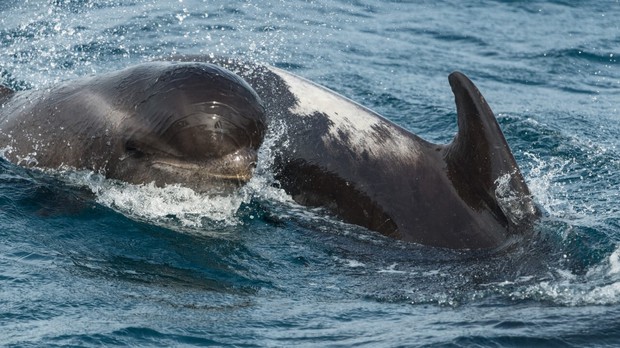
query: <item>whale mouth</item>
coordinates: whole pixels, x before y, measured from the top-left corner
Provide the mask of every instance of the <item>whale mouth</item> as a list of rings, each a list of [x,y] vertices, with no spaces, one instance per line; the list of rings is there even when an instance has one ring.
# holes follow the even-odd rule
[[[253,170],[255,166],[249,167],[242,172],[234,173],[220,173],[215,171],[211,171],[204,169],[204,167],[198,164],[189,163],[184,163],[172,161],[165,161],[154,161],[152,166],[157,169],[173,168],[177,170],[181,170],[191,172],[200,172],[200,175],[206,177],[215,179],[228,180],[234,180],[242,182],[246,182],[250,180],[253,175]]]
[[[171,173],[171,176],[181,179],[185,178],[186,183],[190,186],[196,187],[200,192],[202,186],[214,186],[221,182],[229,183],[233,183],[239,186],[246,183],[252,178],[257,161],[257,151],[249,148],[243,148],[224,156],[206,161],[189,161],[182,158],[168,157],[151,160],[151,167],[158,170]]]

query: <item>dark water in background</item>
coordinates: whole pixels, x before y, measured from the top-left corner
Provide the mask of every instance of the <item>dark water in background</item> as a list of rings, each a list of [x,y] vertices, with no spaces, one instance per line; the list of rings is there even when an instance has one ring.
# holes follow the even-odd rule
[[[0,81],[16,88],[42,88],[66,79],[113,70],[174,53],[226,55],[271,63],[319,82],[371,108],[429,140],[448,143],[456,130],[453,98],[446,79],[450,71],[460,70],[472,77],[495,112],[531,188],[545,214],[539,226],[540,236],[507,254],[493,255],[444,251],[394,241],[327,217],[324,212],[293,206],[282,193],[270,188],[268,165],[263,163],[261,173],[247,188],[232,197],[209,199],[180,188],[136,187],[109,182],[88,173],[42,174],[0,163],[0,344],[15,346],[179,345],[300,346],[473,346],[596,346],[620,344],[620,205],[618,201],[620,72],[617,60],[620,54],[619,1],[328,1],[90,1],[86,0],[24,1],[0,1]],[[267,151],[260,159],[268,164]]]

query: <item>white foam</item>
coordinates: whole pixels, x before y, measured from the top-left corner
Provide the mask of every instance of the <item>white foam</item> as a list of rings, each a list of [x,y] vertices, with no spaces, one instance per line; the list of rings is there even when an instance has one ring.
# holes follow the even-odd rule
[[[364,263],[357,260],[347,260],[347,266],[353,268],[365,267],[365,265]]]
[[[609,256],[608,263],[609,261],[609,266],[608,275],[612,275],[619,274],[620,272],[620,248],[618,248]]]
[[[592,284],[584,284],[560,282],[542,282],[538,284],[530,286],[523,290],[516,291],[511,294],[512,298],[527,299],[525,298],[550,301],[564,305],[572,306],[595,305],[608,305],[620,303],[620,280],[609,284],[597,286]]]
[[[357,260],[344,258],[336,257],[334,257],[334,260],[350,268],[362,268],[367,266],[362,262]]]
[[[575,214],[572,203],[565,197],[568,195],[564,186],[558,182],[557,178],[565,174],[566,168],[572,161],[553,157],[546,160],[540,158],[534,154],[527,152],[523,154],[530,159],[531,166],[527,179],[527,184],[536,200],[548,214],[553,217],[560,218]]]
[[[13,151],[13,147],[9,145],[8,145],[3,148],[0,148],[0,157],[8,161],[8,158],[6,157],[7,153],[11,153]]]
[[[512,190],[510,185],[512,177],[516,173],[508,173],[501,176],[495,181],[495,195],[499,204],[500,208],[505,215],[510,219],[512,223],[518,225],[523,221],[525,217],[535,214],[535,209],[533,205],[529,203],[530,201],[524,201],[516,191]]]
[[[120,212],[127,216],[155,223],[168,223],[176,221],[183,227],[202,227],[205,219],[223,225],[236,225],[238,221],[235,214],[246,198],[241,194],[233,194],[226,196],[211,196],[199,194],[188,188],[177,185],[170,185],[163,187],[157,187],[152,183],[140,185],[135,185],[107,179],[98,174],[82,171],[66,171],[62,174],[64,179],[76,185],[88,187],[95,194],[97,202]]]
[[[388,268],[378,270],[377,273],[399,274],[405,274],[408,272],[404,271],[396,270],[396,267],[399,265],[396,263],[394,263],[387,267]]]
[[[209,226],[209,232],[224,230],[217,227],[235,226],[242,223],[238,215],[239,208],[245,203],[249,203],[254,199],[292,204],[292,198],[281,189],[274,187],[274,180],[271,168],[273,161],[273,146],[285,131],[284,125],[276,125],[270,131],[259,151],[257,167],[253,176],[248,183],[226,195],[211,195],[201,194],[180,185],[168,185],[164,187],[158,187],[153,183],[138,185],[107,179],[103,175],[87,171],[80,171],[69,168],[50,172],[71,184],[87,188],[94,193],[97,202],[113,209],[131,218],[168,226],[172,224],[181,227],[182,231],[200,232]]]
[[[567,270],[559,269],[555,270],[554,280],[547,280],[521,288],[512,292],[510,297],[522,299],[533,299],[551,301],[559,304],[572,306],[593,305],[608,305],[620,303],[620,246],[605,261],[593,267],[583,276],[578,276]]]

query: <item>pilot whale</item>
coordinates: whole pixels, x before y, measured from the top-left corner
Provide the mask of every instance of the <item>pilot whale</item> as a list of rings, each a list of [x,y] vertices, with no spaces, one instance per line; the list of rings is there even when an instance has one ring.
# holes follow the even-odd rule
[[[65,83],[50,90],[18,92],[5,88],[0,89],[0,145],[8,148],[4,155],[16,164],[46,168],[67,167],[99,171],[110,177],[134,183],[155,182],[159,185],[179,183],[200,191],[218,190],[232,183],[239,185],[249,178],[266,131],[284,125],[283,130],[273,145],[273,171],[278,184],[297,202],[303,205],[323,207],[346,222],[359,225],[397,239],[443,248],[475,249],[504,247],[529,234],[539,213],[517,164],[489,106],[476,86],[463,74],[457,72],[448,76],[457,107],[458,133],[450,144],[432,144],[370,110],[326,88],[276,67],[226,59],[187,56],[174,58],[169,62],[150,62],[116,72]]]
[[[107,177],[137,184],[153,182],[158,185],[181,184],[201,192],[216,193],[226,192],[250,179],[265,132],[266,122],[263,106],[255,91],[236,75],[220,67],[206,63],[178,62],[150,62],[107,74],[70,81],[50,89],[16,92],[0,85],[0,147],[5,149],[5,157],[12,162],[27,167],[85,169],[103,173]]]
[[[170,58],[177,61],[208,62],[222,66],[245,79],[263,101],[269,128],[284,123],[284,131],[274,149],[274,173],[280,185],[297,202],[305,206],[323,207],[346,222],[362,226],[394,238],[436,247],[460,249],[488,249],[509,245],[532,233],[533,225],[540,213],[491,109],[474,83],[462,73],[455,72],[448,76],[457,108],[458,132],[453,141],[446,145],[430,143],[372,111],[335,92],[289,72],[272,66],[231,59],[196,56],[178,56]]]

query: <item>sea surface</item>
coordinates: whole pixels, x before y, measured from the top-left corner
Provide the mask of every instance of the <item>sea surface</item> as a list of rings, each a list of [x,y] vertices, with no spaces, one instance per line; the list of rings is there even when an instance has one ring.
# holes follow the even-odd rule
[[[257,175],[245,188],[227,197],[209,198],[180,187],[134,186],[107,180],[95,173],[29,171],[0,159],[0,345],[11,347],[175,346],[460,347],[557,347],[616,346],[620,343],[620,57],[620,3],[616,1],[421,0],[417,1],[137,0],[4,0],[0,2],[0,82],[17,89],[47,88],[61,81],[102,73],[175,54],[217,55],[269,63],[320,83],[374,110],[431,142],[448,143],[456,133],[456,113],[447,75],[459,69],[476,83],[493,109],[543,215],[536,227],[537,234],[506,253],[449,251],[396,241],[330,217],[325,211],[297,206],[272,184],[268,150],[261,151]]]

